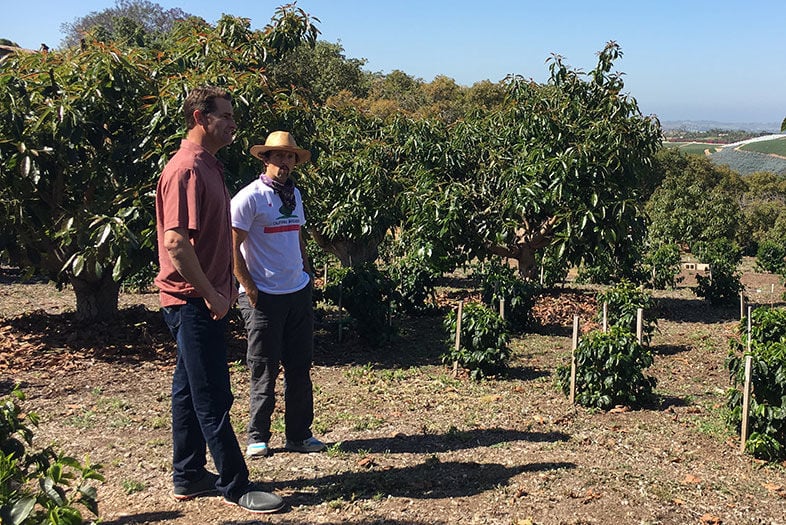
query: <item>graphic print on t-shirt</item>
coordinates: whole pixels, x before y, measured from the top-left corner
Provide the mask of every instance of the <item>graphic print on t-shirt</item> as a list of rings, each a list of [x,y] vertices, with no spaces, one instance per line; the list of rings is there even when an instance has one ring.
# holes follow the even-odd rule
[[[279,209],[279,211],[282,215],[276,218],[274,224],[264,227],[264,233],[278,233],[292,231],[300,231],[300,226],[298,216],[294,214],[293,215],[292,210],[283,205]]]

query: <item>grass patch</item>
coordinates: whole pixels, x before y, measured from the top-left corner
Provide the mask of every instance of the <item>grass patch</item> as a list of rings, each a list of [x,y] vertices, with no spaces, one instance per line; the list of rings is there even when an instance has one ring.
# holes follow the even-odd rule
[[[739,148],[744,151],[778,155],[786,157],[786,136],[774,139],[757,141],[748,143]]]

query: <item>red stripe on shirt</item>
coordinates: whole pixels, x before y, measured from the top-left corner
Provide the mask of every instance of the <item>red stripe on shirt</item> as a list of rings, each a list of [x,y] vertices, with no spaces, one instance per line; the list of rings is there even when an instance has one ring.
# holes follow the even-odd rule
[[[263,228],[265,233],[276,233],[290,231],[299,231],[301,226],[296,224],[294,225],[271,226]]]

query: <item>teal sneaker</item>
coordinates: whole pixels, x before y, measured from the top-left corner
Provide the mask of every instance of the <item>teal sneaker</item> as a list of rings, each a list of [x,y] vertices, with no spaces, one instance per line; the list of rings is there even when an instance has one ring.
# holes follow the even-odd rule
[[[248,445],[246,451],[245,455],[248,457],[265,457],[270,455],[270,450],[267,443],[263,442],[257,443],[252,443]]]

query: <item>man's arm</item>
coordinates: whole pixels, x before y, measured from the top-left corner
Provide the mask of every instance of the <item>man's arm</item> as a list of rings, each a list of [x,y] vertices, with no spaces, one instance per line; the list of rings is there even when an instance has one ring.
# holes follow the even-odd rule
[[[304,271],[310,275],[313,282],[314,275],[309,260],[306,247],[306,243],[302,231],[303,233],[302,227],[299,233],[300,249],[303,263],[303,267]]]
[[[252,307],[256,307],[258,296],[258,290],[252,278],[248,269],[247,264],[240,249],[241,246],[248,236],[248,232],[238,228],[232,227],[233,268],[235,276],[238,281],[243,287],[250,303]]]
[[[164,246],[176,270],[187,282],[191,284],[199,295],[203,298],[211,313],[212,318],[216,320],[223,318],[229,310],[230,305],[229,298],[223,297],[212,285],[205,274],[196,255],[194,248],[190,241],[187,228],[177,228],[164,231]]]

